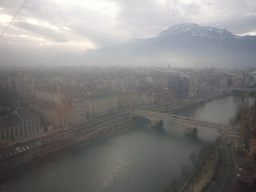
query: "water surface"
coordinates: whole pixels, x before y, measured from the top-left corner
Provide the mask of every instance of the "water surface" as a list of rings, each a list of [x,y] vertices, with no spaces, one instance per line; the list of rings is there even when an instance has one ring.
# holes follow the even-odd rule
[[[103,192],[114,191],[121,192],[161,191],[170,183],[172,178],[179,177],[182,166],[187,165],[192,169],[192,165],[189,159],[189,153],[196,152],[206,143],[213,142],[220,134],[214,129],[203,127],[198,127],[198,138],[190,138],[183,135],[184,127],[176,122],[164,121],[164,131],[158,131],[148,126],[135,126],[129,130],[98,142],[91,146],[80,151],[55,160],[46,164],[41,167],[25,173],[11,184],[8,191],[41,192],[49,191],[58,192],[67,192],[74,191],[79,192],[90,191]],[[184,115],[213,122],[227,124],[230,118],[235,115],[236,106],[240,103],[241,95],[234,95],[217,100],[212,101],[200,106],[177,112],[180,115]],[[249,100],[251,104],[254,100],[250,96]]]

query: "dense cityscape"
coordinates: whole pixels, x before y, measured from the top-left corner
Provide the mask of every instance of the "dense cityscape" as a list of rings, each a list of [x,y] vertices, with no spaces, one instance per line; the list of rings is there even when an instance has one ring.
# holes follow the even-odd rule
[[[211,1],[191,0],[155,0],[137,1],[115,0],[49,0],[43,1],[9,0],[0,2],[0,191],[7,192],[71,192],[142,192],[254,192],[256,188],[256,53],[255,0],[215,0]]]
[[[78,149],[103,138],[126,129],[137,121],[132,120],[131,116],[140,116],[151,120],[151,126],[158,128],[159,122],[167,118],[173,121],[216,128],[220,134],[217,140],[204,149],[199,159],[190,156],[195,168],[194,173],[186,173],[186,183],[174,182],[165,190],[176,191],[183,186],[182,191],[190,191],[190,188],[195,188],[202,177],[204,167],[211,165],[208,172],[212,172],[211,178],[200,186],[206,190],[211,187],[211,191],[215,191],[226,182],[229,187],[224,191],[240,191],[246,188],[248,192],[255,187],[254,166],[255,143],[254,130],[254,116],[255,108],[244,103],[243,112],[230,120],[231,125],[214,124],[180,116],[171,116],[164,117],[166,113],[170,113],[204,103],[211,100],[227,96],[234,92],[245,92],[244,99],[255,90],[256,74],[253,69],[220,69],[212,68],[182,69],[166,67],[136,68],[111,67],[107,68],[81,66],[77,67],[4,68],[1,71],[1,130],[0,134],[1,144],[1,183],[9,182],[19,171],[30,170],[26,164],[37,166],[42,161],[50,161],[49,157],[60,156],[65,153]],[[231,145],[229,137],[231,132],[236,133],[236,139],[228,149],[228,156],[234,157],[234,163],[227,168],[225,164],[227,160],[223,156],[227,152],[222,152],[221,145],[226,151],[226,144]],[[228,181],[222,179],[221,184],[215,181],[220,177],[225,177],[225,174],[231,174]],[[155,123],[149,115],[159,118]],[[244,125],[242,132],[240,131],[239,122]],[[187,127],[186,131],[189,135],[192,131]],[[150,111],[150,114],[137,110]],[[244,137],[241,144],[239,137]],[[219,173],[225,169],[227,173]],[[233,153],[238,154],[235,158]]]

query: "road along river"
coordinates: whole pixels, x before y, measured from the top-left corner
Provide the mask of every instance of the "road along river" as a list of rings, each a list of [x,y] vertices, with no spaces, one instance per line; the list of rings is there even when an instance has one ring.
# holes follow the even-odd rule
[[[160,132],[148,126],[135,126],[123,132],[104,139],[73,153],[51,161],[39,167],[25,173],[6,186],[8,192],[24,191],[25,192],[33,191],[42,192],[49,191],[64,192],[77,191],[75,192],[94,191],[98,192],[117,191],[132,192],[139,191],[163,191],[166,186],[170,184],[172,178],[176,178],[180,176],[182,166],[187,165],[193,170],[189,157],[190,153],[199,151],[204,144],[214,141],[220,134],[212,128],[198,127],[198,138],[192,138],[187,137],[183,134],[184,128],[182,125],[168,121],[164,121],[164,130]],[[235,115],[236,106],[240,103],[241,95],[234,95],[209,102],[203,105],[177,112],[176,115],[183,115],[213,122],[226,124],[229,123],[229,119]],[[249,97],[250,103],[254,100]]]

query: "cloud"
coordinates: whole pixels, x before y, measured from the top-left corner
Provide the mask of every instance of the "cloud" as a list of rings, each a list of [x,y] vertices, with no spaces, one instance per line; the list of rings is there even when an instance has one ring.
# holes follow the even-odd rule
[[[27,31],[33,32],[36,36],[40,36],[46,39],[50,39],[59,42],[68,42],[68,38],[63,35],[58,33],[51,29],[35,25],[27,23],[28,22],[15,22],[14,25],[15,26],[23,29]]]
[[[164,29],[174,24],[177,24],[185,22],[190,22],[197,23],[201,25],[225,28],[234,33],[242,33],[239,31],[244,31],[249,30],[255,26],[252,22],[248,22],[255,17],[255,1],[249,1],[237,0],[239,1],[227,0],[223,1],[221,0],[205,1],[195,0],[191,1],[185,0],[181,1],[167,1],[163,4],[158,1],[147,1],[133,1],[132,3],[125,1],[120,1],[123,8],[118,18],[120,27],[133,31],[134,37],[152,36],[156,35]],[[236,21],[242,22],[247,20],[246,27],[237,26]]]
[[[235,34],[248,34],[256,32],[256,4],[255,0],[224,0],[212,0],[208,1],[202,0],[142,0],[138,1],[116,0],[36,0],[27,2],[1,40],[6,45],[13,46],[13,50],[20,42],[21,46],[25,41],[28,46],[48,49],[53,48],[72,52],[98,48],[123,42],[135,38],[148,38],[157,36],[158,34],[172,25],[189,22],[196,23],[200,25],[221,28],[225,28]],[[0,7],[0,31],[3,31],[23,3],[19,0],[9,0],[7,1],[2,1]]]

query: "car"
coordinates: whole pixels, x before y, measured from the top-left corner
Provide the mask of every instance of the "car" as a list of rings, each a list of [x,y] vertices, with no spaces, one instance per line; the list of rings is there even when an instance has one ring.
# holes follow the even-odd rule
[[[21,148],[23,152],[24,151],[27,149],[24,147]]]
[[[16,151],[20,150],[20,147],[16,147],[14,151]]]
[[[31,148],[28,146],[26,146],[26,149],[29,150]]]
[[[21,147],[16,147],[14,150],[14,154],[18,153],[22,151],[20,148]]]
[[[173,116],[173,118],[179,118],[177,116]]]
[[[185,118],[185,120],[192,120],[189,118]]]

